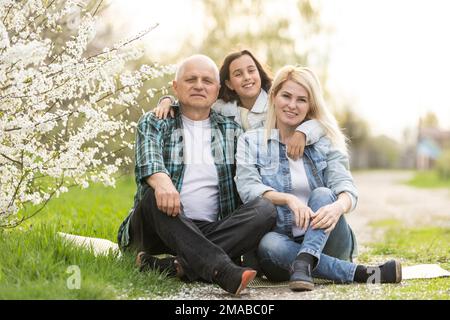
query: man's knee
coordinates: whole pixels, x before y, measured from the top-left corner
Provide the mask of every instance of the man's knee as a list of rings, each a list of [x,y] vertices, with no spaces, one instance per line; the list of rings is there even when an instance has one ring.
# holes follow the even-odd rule
[[[257,212],[256,217],[262,222],[266,222],[271,224],[275,224],[277,216],[277,211],[275,205],[273,205],[271,201],[263,197],[258,197],[253,205],[255,208]]]
[[[150,186],[145,192],[138,205],[132,214],[131,221],[130,225],[136,227],[140,226],[145,225],[153,221],[153,215],[159,211],[157,207],[154,191]]]
[[[256,200],[256,204],[255,204],[258,208],[259,213],[268,218],[269,219],[276,219],[277,217],[277,209],[273,203],[270,200],[263,197],[258,197]]]
[[[140,201],[139,206],[143,209],[142,211],[147,214],[154,211],[155,208],[157,208],[157,204],[154,189],[149,186],[148,186],[145,191],[143,196]]]

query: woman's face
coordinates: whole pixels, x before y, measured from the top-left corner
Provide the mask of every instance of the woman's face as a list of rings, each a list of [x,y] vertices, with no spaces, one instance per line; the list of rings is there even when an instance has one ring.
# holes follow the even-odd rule
[[[258,96],[260,92],[261,88],[261,80],[259,72],[255,63],[253,59],[248,55],[246,54],[232,61],[229,67],[230,75],[230,79],[225,81],[225,83],[229,89],[234,90],[241,99],[252,99]]]
[[[282,86],[274,98],[274,104],[277,122],[277,126],[283,125],[292,128],[296,127],[306,119],[310,106],[308,93],[305,88],[292,80],[287,80]]]

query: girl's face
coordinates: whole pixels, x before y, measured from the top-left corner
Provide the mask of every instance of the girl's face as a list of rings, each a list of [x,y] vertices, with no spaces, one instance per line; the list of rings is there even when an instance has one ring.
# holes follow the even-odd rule
[[[225,81],[225,83],[229,89],[234,90],[241,99],[252,99],[256,98],[259,94],[261,89],[261,80],[259,72],[256,65],[254,61],[250,56],[246,54],[232,61],[229,67],[230,75],[230,79]]]
[[[310,109],[308,93],[304,87],[291,80],[287,80],[282,86],[274,98],[274,104],[278,128],[281,125],[294,128],[304,121]]]

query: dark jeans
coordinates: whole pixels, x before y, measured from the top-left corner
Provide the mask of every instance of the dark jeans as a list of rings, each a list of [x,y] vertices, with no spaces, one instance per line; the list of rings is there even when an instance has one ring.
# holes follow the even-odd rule
[[[237,260],[245,253],[256,249],[261,238],[272,229],[276,221],[276,209],[267,199],[258,198],[240,207],[231,215],[221,220],[214,222],[194,221],[182,215],[171,217],[158,209],[153,189],[149,188],[138,206],[132,215],[130,225],[130,247],[138,251],[145,251],[150,254],[154,255],[166,253],[176,256],[183,269],[186,276],[189,280],[195,280],[199,278],[211,282],[215,271],[220,271],[233,260]]]

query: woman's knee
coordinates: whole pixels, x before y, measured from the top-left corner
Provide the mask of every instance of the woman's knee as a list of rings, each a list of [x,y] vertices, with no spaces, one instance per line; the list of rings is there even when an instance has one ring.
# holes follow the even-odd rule
[[[319,187],[311,191],[311,193],[309,198],[311,202],[311,200],[326,199],[332,201],[334,201],[336,197],[331,189],[324,187]]]
[[[341,216],[338,222],[335,227],[331,232],[326,244],[323,250],[323,253],[342,260],[351,260],[351,254],[353,246],[353,238],[351,232],[350,226],[348,225],[344,216]]]
[[[321,187],[314,189],[311,193],[308,201],[308,205],[313,211],[317,211],[319,208],[332,203],[337,199],[332,190],[328,188],[322,187]]]

